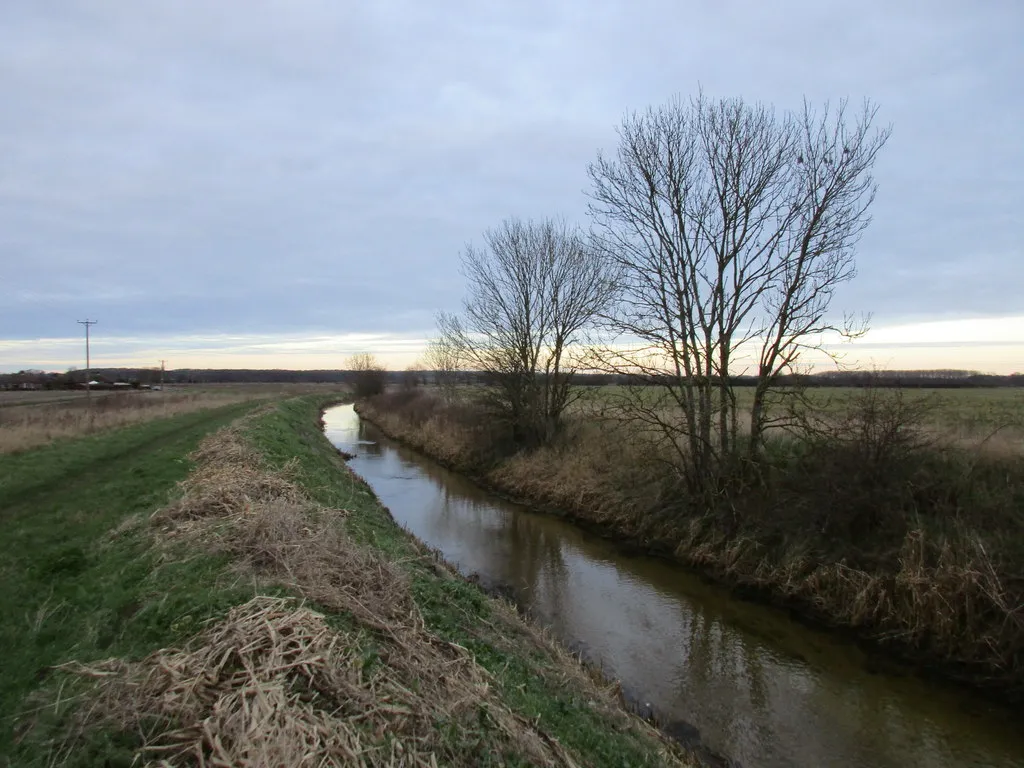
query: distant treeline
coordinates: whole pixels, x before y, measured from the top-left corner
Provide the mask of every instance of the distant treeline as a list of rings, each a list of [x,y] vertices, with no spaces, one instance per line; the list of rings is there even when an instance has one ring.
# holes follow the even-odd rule
[[[306,370],[253,369],[178,369],[162,371],[150,368],[93,368],[90,373],[90,380],[104,384],[119,382],[153,385],[161,383],[170,384],[257,383],[342,383],[347,381],[351,373],[339,370],[310,371]],[[85,370],[72,370],[65,373],[52,373],[35,370],[0,375],[0,389],[71,389],[83,387],[87,376]]]
[[[942,369],[938,370],[876,371],[832,371],[807,375],[789,375],[780,380],[781,386],[828,387],[855,387],[872,386],[914,388],[1024,387],[1024,374],[996,375],[964,370]],[[352,382],[356,372],[343,370],[228,369],[175,369],[162,372],[165,384],[267,383],[344,384]],[[81,370],[58,373],[29,370],[0,375],[0,389],[70,389],[84,386],[85,372]],[[102,368],[91,371],[92,380],[109,384],[121,382],[153,385],[161,381],[160,369],[140,368]],[[437,377],[437,372],[406,370],[385,373],[390,383],[404,386],[433,383]],[[579,373],[575,379],[578,384],[588,386],[606,386],[630,383],[643,383],[623,375],[600,373]],[[472,372],[458,372],[459,383],[468,384],[480,383],[480,376]],[[757,378],[750,376],[735,376],[730,379],[735,386],[754,386]]]
[[[834,371],[812,374],[793,374],[779,377],[778,385],[782,387],[864,387],[868,386],[910,388],[969,388],[992,387],[1024,387],[1024,374],[997,375],[961,370],[931,370],[909,371]],[[635,383],[643,383],[644,379],[633,379],[627,376],[607,374],[585,374],[578,377],[579,384],[604,385]],[[730,383],[734,386],[756,386],[757,378],[753,376],[731,376]]]
[[[829,386],[852,387],[875,386],[909,388],[956,388],[1024,386],[1024,374],[1018,373],[1003,376],[963,370],[940,369],[938,370],[909,370],[905,371],[893,370],[871,371],[832,371],[815,374],[811,376],[800,376],[786,377],[794,383],[801,383],[807,386]],[[749,382],[741,382],[754,384],[752,377]]]

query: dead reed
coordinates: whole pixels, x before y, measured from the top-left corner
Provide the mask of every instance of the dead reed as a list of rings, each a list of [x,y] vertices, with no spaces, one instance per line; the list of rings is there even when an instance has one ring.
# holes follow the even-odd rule
[[[393,647],[372,646],[380,658],[369,663],[367,640],[361,633],[333,630],[322,615],[289,598],[256,597],[211,626],[186,649],[164,649],[136,664],[113,660],[96,666],[66,665],[65,670],[95,679],[97,692],[84,723],[102,722],[139,733],[143,742],[141,757],[159,766],[384,766],[474,765],[482,755],[472,739],[462,745],[438,725],[464,720],[475,730],[484,719],[491,726],[488,746],[499,754],[512,750],[538,765],[576,765],[567,753],[496,702],[485,673],[461,647],[447,647],[399,630]]]
[[[870,571],[841,562],[827,562],[795,549],[782,556],[768,552],[750,535],[728,538],[714,531],[711,519],[693,524],[675,552],[679,559],[736,584],[754,587],[807,606],[815,615],[833,624],[864,630],[881,643],[903,651],[912,650],[918,660],[936,660],[957,666],[953,675],[978,684],[997,687],[1013,694],[1024,688],[1024,606],[1019,588],[1014,590],[999,573],[980,538],[966,534],[954,541],[915,528],[906,534],[895,569]]]

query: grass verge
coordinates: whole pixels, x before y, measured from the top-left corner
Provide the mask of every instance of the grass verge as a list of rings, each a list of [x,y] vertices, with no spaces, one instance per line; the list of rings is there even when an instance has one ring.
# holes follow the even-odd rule
[[[19,466],[0,493],[5,521],[20,537],[7,554],[4,573],[24,589],[3,598],[4,646],[10,649],[2,680],[4,731],[0,752],[16,765],[130,765],[138,756],[172,765],[216,764],[247,765],[689,765],[648,725],[625,712],[611,692],[511,609],[456,576],[396,526],[367,487],[347,470],[318,427],[324,396],[291,399],[205,439],[188,462],[184,457],[204,436],[243,413],[245,406],[186,416],[3,459]],[[147,516],[177,484],[177,500]]]
[[[442,641],[466,649],[497,691],[504,706],[519,720],[532,723],[545,742],[561,745],[578,764],[627,766],[687,764],[686,760],[640,719],[626,713],[614,692],[601,688],[577,662],[534,627],[524,622],[509,605],[493,599],[446,568],[434,555],[400,529],[370,490],[358,477],[349,471],[321,431],[318,416],[323,403],[311,398],[286,402],[277,411],[254,423],[247,434],[274,468],[289,467],[295,482],[323,507],[346,510],[345,533],[360,546],[398,567],[408,583],[409,594],[426,630]],[[465,730],[455,732],[456,739],[466,739]],[[511,755],[505,765],[520,762]]]

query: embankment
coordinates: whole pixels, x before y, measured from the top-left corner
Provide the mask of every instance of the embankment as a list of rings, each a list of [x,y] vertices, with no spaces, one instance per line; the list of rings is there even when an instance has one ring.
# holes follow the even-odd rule
[[[4,638],[18,647],[17,669],[4,665],[4,722],[16,725],[0,744],[14,765],[117,765],[149,760],[171,765],[525,765],[694,765],[692,761],[648,724],[624,710],[617,694],[504,604],[462,579],[399,528],[366,485],[348,470],[318,427],[325,396],[282,401],[225,427],[243,408],[183,419],[181,438],[159,447],[165,469],[147,496],[135,499],[116,492],[159,468],[126,455],[104,469],[99,487],[80,475],[77,490],[102,508],[102,514],[87,515],[87,528],[37,529],[30,514],[33,492],[28,481],[4,521],[15,530],[32,528],[40,555],[43,537],[51,539],[43,575],[29,555],[6,562],[30,588],[3,612],[9,627],[34,615],[31,636]],[[62,463],[44,455],[36,462],[59,484]],[[73,495],[53,514],[77,520]],[[32,464],[32,451],[18,455],[22,468]]]
[[[572,425],[564,438],[551,447],[513,453],[503,449],[482,415],[467,404],[446,405],[427,393],[397,393],[359,404],[360,413],[388,434],[501,494],[570,518],[646,551],[667,556],[749,594],[787,606],[804,619],[848,631],[931,672],[979,687],[1011,702],[1024,699],[1024,527],[1024,468],[1019,457],[987,457],[934,448],[895,451],[873,463],[854,445],[789,446],[770,452],[756,477],[744,476],[712,506],[693,502],[653,450],[611,426],[588,423]]]

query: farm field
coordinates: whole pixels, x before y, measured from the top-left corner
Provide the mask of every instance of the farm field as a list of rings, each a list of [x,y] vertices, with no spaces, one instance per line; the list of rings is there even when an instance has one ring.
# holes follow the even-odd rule
[[[924,405],[930,423],[952,432],[967,434],[979,434],[1002,428],[1024,428],[1024,388],[1009,388],[917,389],[901,389],[905,402]],[[818,388],[808,390],[806,395],[812,404],[827,411],[842,413],[847,411],[852,400],[861,390],[854,388]],[[753,390],[747,388],[739,388],[741,406],[749,405]]]
[[[25,450],[60,440],[163,418],[255,400],[263,400],[284,395],[338,390],[337,385],[232,384],[228,385],[175,385],[160,391],[122,391],[100,390],[92,393],[93,400],[90,412],[85,392],[51,391],[0,391],[0,454]]]
[[[27,406],[85,401],[88,394],[84,391],[56,390],[25,391],[19,390],[10,390],[8,391],[0,391],[0,408]],[[120,393],[109,390],[98,390],[92,392],[92,396],[97,398]]]
[[[920,410],[923,424],[933,437],[976,445],[984,442],[987,448],[1024,451],[1024,388],[1006,387],[1002,388],[927,388],[880,389],[883,398],[901,397],[904,403]],[[803,393],[807,406],[818,411],[824,418],[840,418],[849,413],[851,406],[863,389],[852,387],[807,388]],[[576,411],[583,412],[611,404],[626,394],[625,387],[607,386],[588,392]],[[738,409],[742,411],[750,407],[754,390],[749,387],[736,387]],[[656,387],[649,390],[633,390],[653,402],[662,394]]]

